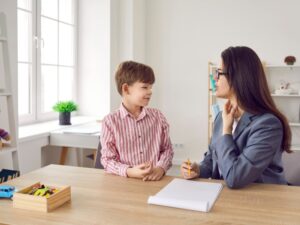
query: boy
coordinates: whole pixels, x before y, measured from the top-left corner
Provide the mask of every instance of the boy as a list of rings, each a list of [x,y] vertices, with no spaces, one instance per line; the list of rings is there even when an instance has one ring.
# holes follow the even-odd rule
[[[165,118],[159,110],[151,108],[146,108],[150,100],[152,93],[152,86],[155,80],[154,73],[152,69],[148,66],[143,64],[131,61],[127,61],[120,64],[116,72],[115,78],[118,92],[122,97],[122,104],[118,110],[106,116],[102,122],[102,131],[101,136],[102,154],[101,161],[106,172],[113,173],[122,176],[143,179],[144,181],[151,180],[160,180],[172,164],[173,151],[169,135],[169,126]]]

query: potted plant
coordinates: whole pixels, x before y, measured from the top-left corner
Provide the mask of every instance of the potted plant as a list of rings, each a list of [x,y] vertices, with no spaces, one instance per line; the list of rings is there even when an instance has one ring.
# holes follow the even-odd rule
[[[293,56],[287,56],[286,58],[285,56],[284,62],[288,65],[292,65],[296,62],[296,58]]]
[[[53,106],[53,110],[57,112],[59,112],[59,125],[71,125],[70,119],[72,110],[73,111],[76,111],[78,108],[77,104],[76,104],[72,101],[59,101]]]

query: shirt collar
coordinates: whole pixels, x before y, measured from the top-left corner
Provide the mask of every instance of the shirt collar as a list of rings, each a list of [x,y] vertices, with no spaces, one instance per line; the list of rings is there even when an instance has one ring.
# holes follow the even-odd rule
[[[127,117],[128,116],[134,118],[133,115],[129,112],[128,111],[123,104],[122,102],[119,109],[120,110],[121,118],[123,119]],[[147,109],[144,107],[143,107],[141,112],[137,119],[136,119],[137,121],[143,119],[147,114]]]

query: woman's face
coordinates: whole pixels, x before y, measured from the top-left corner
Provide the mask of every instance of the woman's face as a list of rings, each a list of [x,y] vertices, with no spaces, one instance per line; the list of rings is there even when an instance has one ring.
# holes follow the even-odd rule
[[[228,99],[232,97],[233,92],[229,85],[228,81],[226,77],[227,75],[227,71],[225,71],[222,60],[219,67],[218,66],[218,71],[215,77],[216,85],[216,96],[220,98],[224,98]]]

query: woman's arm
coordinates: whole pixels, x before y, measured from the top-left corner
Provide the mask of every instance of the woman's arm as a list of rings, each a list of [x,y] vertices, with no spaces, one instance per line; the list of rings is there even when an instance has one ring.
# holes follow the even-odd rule
[[[228,186],[232,188],[239,188],[253,182],[259,178],[264,170],[268,167],[277,151],[280,151],[283,133],[281,122],[274,116],[270,114],[266,114],[261,118],[257,118],[257,121],[253,122],[248,126],[251,126],[251,130],[249,134],[238,138],[245,138],[245,145],[243,149],[238,149],[232,135],[224,134],[226,135],[221,136],[216,145],[216,152],[218,165]]]

